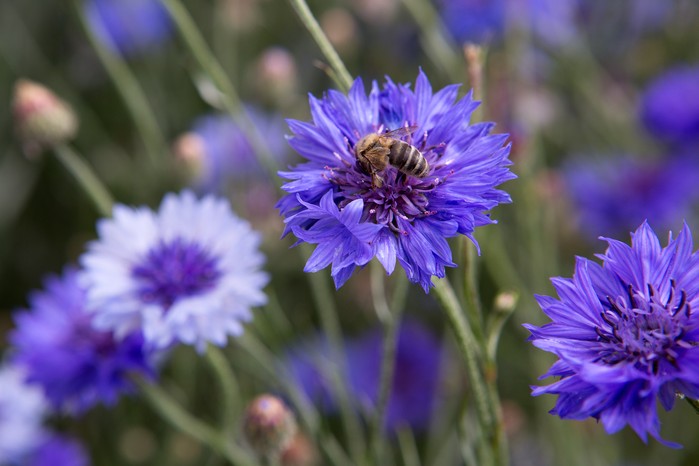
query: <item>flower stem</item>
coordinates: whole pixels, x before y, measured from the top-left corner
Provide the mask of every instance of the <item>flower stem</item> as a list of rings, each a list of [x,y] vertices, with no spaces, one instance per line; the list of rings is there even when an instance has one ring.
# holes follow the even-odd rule
[[[508,460],[507,454],[504,450],[504,434],[500,420],[498,396],[494,383],[494,375],[485,372],[494,370],[491,364],[486,365],[484,349],[480,348],[477,340],[468,322],[449,281],[445,279],[433,279],[436,295],[447,315],[449,323],[454,332],[459,349],[466,362],[466,366],[475,401],[478,420],[481,430],[479,450],[480,456],[480,464],[506,465]]]
[[[223,105],[234,121],[244,130],[254,150],[271,179],[278,184],[277,165],[264,139],[245,110],[235,87],[226,74],[223,68],[209,48],[193,20],[186,9],[179,0],[161,0],[169,12],[172,18],[192,56],[218,89],[220,91]]]
[[[333,372],[330,377],[334,392],[338,398],[342,418],[350,452],[356,461],[360,461],[364,454],[365,448],[362,431],[357,414],[353,410],[344,377],[346,373],[345,367],[344,346],[337,310],[326,276],[321,273],[309,273],[308,277],[310,281],[312,293],[319,315],[323,332],[328,339],[331,355],[331,361],[336,362],[327,369]]]
[[[442,25],[438,15],[432,3],[426,0],[403,0],[403,3],[417,25],[420,31],[422,45],[428,57],[454,82],[463,82],[462,65],[459,52],[457,53],[453,41],[444,34],[446,28]]]
[[[107,49],[94,34],[85,15],[84,9],[81,1],[74,0],[73,4],[85,32],[99,59],[114,83],[132,117],[136,129],[140,134],[145,150],[152,162],[159,162],[163,157],[167,146],[163,138],[162,133],[156,118],[150,107],[146,96],[134,75],[120,56]]]
[[[186,411],[166,392],[159,386],[137,381],[141,392],[149,403],[165,420],[184,433],[201,442],[220,454],[232,465],[250,465],[255,464],[246,452],[237,446],[232,439],[218,432],[210,426]]]
[[[240,400],[240,390],[235,376],[232,371],[229,363],[221,349],[213,345],[209,345],[206,352],[206,357],[211,365],[219,381],[221,387],[222,409],[221,408],[222,417],[221,426],[225,435],[232,435],[235,428],[235,422],[240,412],[240,407],[237,402]]]
[[[385,272],[378,261],[372,261],[370,266],[372,298],[375,310],[383,328],[383,339],[380,380],[377,404],[370,426],[371,445],[376,464],[383,464],[383,447],[385,443],[382,437],[382,433],[385,422],[394,376],[399,323],[402,315],[403,307],[390,308],[387,300],[384,280]]]
[[[334,73],[331,76],[335,77],[335,82],[342,91],[347,92],[351,88],[352,82],[352,77],[336,51],[319,25],[312,13],[305,0],[289,0],[292,6],[307,29],[327,59]]]
[[[74,177],[94,204],[98,211],[104,216],[110,216],[114,202],[109,192],[87,164],[68,144],[62,144],[54,147],[54,152],[59,160]]]

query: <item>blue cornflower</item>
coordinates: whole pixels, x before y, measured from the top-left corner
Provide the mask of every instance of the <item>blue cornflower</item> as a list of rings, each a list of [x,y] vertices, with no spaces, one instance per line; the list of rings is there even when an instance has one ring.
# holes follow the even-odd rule
[[[87,455],[83,448],[77,441],[55,434],[47,434],[37,448],[29,454],[27,458],[22,464],[22,466],[86,466],[90,464]]]
[[[244,181],[251,178],[261,178],[264,173],[253,147],[244,131],[229,115],[219,114],[204,115],[195,120],[191,130],[182,137],[177,151],[182,158],[195,160],[185,160],[196,167],[195,174],[192,184],[198,192],[224,192],[229,183]],[[263,135],[272,155],[281,162],[286,154],[287,147],[283,135],[283,120],[266,114],[250,106],[246,112],[259,132]]]
[[[665,141],[676,144],[692,144],[699,143],[699,66],[678,66],[667,71],[652,82],[647,88],[641,100],[640,117],[645,126],[651,134]]]
[[[591,237],[602,235],[615,235],[637,227],[644,219],[664,229],[681,226],[682,219],[691,215],[692,207],[699,197],[696,187],[699,182],[699,166],[693,157],[680,154],[676,157],[657,160],[647,160],[626,156],[598,160],[578,158],[564,165],[563,173],[571,200],[578,211],[580,228]]]
[[[251,307],[265,304],[266,297],[262,290],[269,278],[260,269],[265,257],[259,252],[260,237],[246,222],[235,215],[227,201],[210,195],[198,200],[192,192],[186,191],[178,195],[167,194],[157,213],[145,207],[133,208],[117,204],[113,211],[113,218],[101,220],[98,224],[99,239],[90,244],[88,250],[81,258],[83,283],[87,290],[87,306],[94,315],[93,323],[98,328],[115,331],[119,336],[142,330],[147,347],[164,348],[176,342],[194,345],[202,352],[208,342],[221,346],[226,344],[228,335],[241,335],[243,322],[251,319]]]
[[[163,43],[170,37],[172,30],[172,22],[166,9],[159,0],[89,0],[84,6],[89,26],[104,45],[113,51],[127,56],[145,52]]]
[[[55,409],[79,413],[99,402],[110,404],[115,403],[122,392],[131,390],[130,376],[134,374],[153,375],[143,347],[143,337],[138,333],[130,334],[120,341],[116,340],[112,332],[94,330],[91,324],[91,317],[86,308],[86,292],[78,282],[78,271],[68,267],[62,277],[49,277],[45,283],[45,291],[32,293],[29,299],[30,309],[15,314],[16,328],[9,337],[14,347],[13,360],[26,369],[28,382],[40,385],[49,401]]]
[[[663,248],[650,226],[644,222],[632,235],[631,246],[607,237],[608,248],[605,254],[598,256],[604,261],[601,265],[584,258],[577,258],[573,279],[555,278],[551,280],[560,298],[537,296],[541,309],[553,321],[541,327],[524,325],[531,333],[530,341],[537,347],[553,353],[559,358],[543,377],[560,377],[552,385],[533,388],[533,395],[556,394],[558,399],[551,413],[566,419],[580,420],[590,417],[600,420],[609,434],[616,432],[628,424],[646,442],[648,434],[670,447],[679,445],[660,439],[656,399],[667,410],[671,410],[677,393],[699,399],[699,315],[694,311],[699,304],[699,254],[693,251],[692,235],[686,224],[676,239],[670,236],[667,246]]]
[[[464,43],[468,42],[481,43],[501,40],[508,30],[523,29],[551,45],[566,44],[576,37],[576,17],[579,4],[577,0],[440,0],[440,12],[446,27],[458,42]]]
[[[336,287],[342,286],[357,266],[363,266],[376,256],[389,275],[393,272],[398,259],[411,281],[429,290],[432,276],[444,277],[446,266],[455,266],[446,239],[460,234],[472,238],[475,227],[494,223],[486,212],[500,203],[510,202],[510,197],[495,186],[515,177],[509,170],[509,146],[503,146],[508,135],[490,135],[493,123],[469,124],[469,119],[477,104],[469,94],[457,102],[458,86],[452,85],[434,94],[426,76],[420,72],[414,89],[388,80],[382,89],[374,82],[368,97],[360,78],[355,81],[348,96],[332,90],[321,100],[310,97],[313,124],[290,120],[290,145],[309,161],[279,174],[290,181],[282,187],[289,193],[277,205],[286,219],[285,235],[292,232],[302,241],[320,244],[306,265],[306,271],[318,270],[330,264]],[[356,144],[366,135],[408,127],[412,134],[401,138],[422,152],[430,168],[423,178],[405,174],[390,165],[378,172],[379,182],[358,163],[355,153]]]
[[[406,322],[401,325],[397,346],[393,384],[384,427],[391,431],[407,424],[414,429],[422,429],[428,427],[440,385],[440,366],[443,348],[440,342],[427,329],[415,322]],[[378,330],[372,330],[346,342],[344,350],[346,371],[343,375],[343,381],[347,384],[353,405],[362,412],[370,412],[375,409],[379,393],[383,334]],[[327,412],[334,412],[338,407],[328,375],[327,364],[336,364],[329,356],[328,343],[324,340],[309,341],[289,351],[286,366],[294,380],[310,400]]]
[[[42,424],[47,407],[41,388],[32,386],[26,384],[24,371],[19,367],[8,365],[0,368],[0,464],[2,465],[18,463],[41,444],[45,432]]]

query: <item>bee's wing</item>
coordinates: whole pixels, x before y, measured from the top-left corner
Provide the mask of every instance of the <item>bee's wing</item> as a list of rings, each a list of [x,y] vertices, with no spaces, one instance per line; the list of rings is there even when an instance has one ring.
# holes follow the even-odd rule
[[[404,136],[408,136],[415,132],[418,128],[418,126],[405,126],[398,128],[381,134],[382,137],[388,137],[399,138]]]

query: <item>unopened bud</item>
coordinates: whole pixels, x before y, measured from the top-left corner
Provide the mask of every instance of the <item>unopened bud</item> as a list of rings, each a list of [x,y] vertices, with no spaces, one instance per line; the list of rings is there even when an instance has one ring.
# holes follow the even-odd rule
[[[308,437],[300,432],[297,432],[282,453],[281,452],[280,462],[282,466],[313,466],[318,464],[318,455],[315,447]]]
[[[13,104],[13,111],[17,132],[28,153],[34,153],[43,148],[56,146],[73,138],[77,132],[78,122],[70,106],[45,87],[32,81],[21,79],[15,85]]]
[[[357,43],[358,29],[355,19],[349,12],[341,8],[333,8],[323,13],[319,19],[320,25],[327,36],[329,41],[337,48],[346,51],[351,51],[355,48]]]
[[[244,419],[243,431],[246,439],[251,448],[259,455],[263,457],[276,457],[282,453],[292,440],[297,429],[296,421],[293,414],[279,398],[271,395],[261,395],[254,399],[249,406]]]
[[[254,81],[259,89],[261,94],[270,94],[275,98],[280,99],[296,92],[298,75],[296,63],[292,55],[287,49],[280,47],[270,47],[264,51],[257,61],[254,73],[251,77]]]
[[[187,132],[178,137],[173,144],[172,151],[177,161],[183,165],[191,179],[196,179],[200,177],[203,171],[206,157],[206,148],[204,140],[197,134],[193,132]]]
[[[518,301],[518,294],[514,292],[502,292],[496,296],[494,305],[495,311],[508,314],[514,311]]]

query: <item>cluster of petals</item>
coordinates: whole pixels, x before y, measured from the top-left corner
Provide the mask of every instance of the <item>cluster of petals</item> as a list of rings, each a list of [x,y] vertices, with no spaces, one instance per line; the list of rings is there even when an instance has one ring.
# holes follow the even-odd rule
[[[527,324],[533,345],[557,355],[558,359],[543,377],[559,377],[552,385],[533,388],[533,395],[556,394],[558,399],[551,413],[566,419],[580,420],[591,417],[598,419],[609,433],[615,433],[628,424],[645,442],[649,434],[669,446],[678,446],[660,438],[660,425],[656,405],[657,400],[667,410],[672,409],[677,393],[694,399],[699,398],[699,316],[695,311],[699,305],[699,254],[694,252],[691,232],[686,225],[675,239],[670,235],[667,247],[662,247],[656,235],[647,223],[643,223],[632,235],[631,245],[613,239],[605,238],[609,245],[601,264],[582,258],[577,259],[574,277],[570,279],[554,278],[552,282],[559,297],[537,296],[542,311],[553,321],[540,327]]]
[[[252,319],[251,308],[266,303],[266,296],[262,290],[269,278],[261,269],[265,258],[258,249],[261,239],[248,223],[235,215],[228,202],[210,195],[199,199],[189,190],[177,195],[166,195],[157,213],[146,207],[136,208],[118,205],[113,209],[113,218],[101,220],[98,225],[98,239],[88,245],[88,250],[81,258],[81,281],[87,291],[87,307],[93,314],[93,324],[99,329],[114,331],[119,337],[137,330],[142,331],[147,348],[162,349],[178,343],[196,346],[202,352],[208,343],[220,346],[226,345],[228,336],[239,336],[243,330],[243,323]]]
[[[382,88],[374,81],[368,95],[361,80],[357,79],[347,95],[331,90],[321,99],[309,97],[313,123],[290,120],[289,125],[292,133],[288,143],[307,161],[279,174],[289,180],[282,188],[289,193],[277,203],[286,223],[285,234],[292,233],[301,241],[319,245],[306,265],[306,271],[315,271],[332,264],[332,274],[336,287],[342,286],[357,266],[363,267],[375,256],[390,275],[394,270],[397,261],[401,264],[410,280],[429,291],[432,277],[444,277],[446,266],[455,267],[447,238],[464,235],[472,239],[476,227],[493,223],[487,212],[498,204],[509,202],[511,197],[495,187],[515,177],[509,169],[507,135],[490,133],[494,123],[469,123],[470,116],[478,105],[470,93],[457,101],[458,85],[449,86],[435,93],[422,71],[417,78],[414,91],[409,85],[396,84],[389,79]],[[422,154],[430,167],[427,175],[421,178],[401,172],[390,164],[378,174],[382,181],[379,187],[374,177],[359,165],[355,153],[356,144],[366,135],[410,127],[410,134],[401,138]]]

